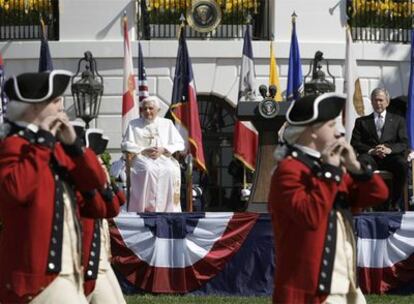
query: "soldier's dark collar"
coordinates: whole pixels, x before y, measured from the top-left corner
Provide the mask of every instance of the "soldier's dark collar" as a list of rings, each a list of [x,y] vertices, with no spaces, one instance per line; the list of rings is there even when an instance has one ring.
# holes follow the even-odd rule
[[[300,161],[310,168],[310,169],[316,173],[316,172],[320,171],[321,162],[320,159],[310,155],[297,148],[293,146],[289,146],[288,145],[289,149],[288,155],[295,159],[296,159]]]
[[[8,123],[10,126],[10,130],[8,136],[17,135],[26,139],[30,142],[34,142],[36,138],[36,132],[35,132],[29,128],[19,125],[14,122],[10,121],[8,121]]]
[[[290,146],[290,149],[288,155],[300,161],[304,164],[311,169],[311,170],[318,178],[331,181],[335,181],[336,183],[340,183],[342,179],[343,172],[341,167],[334,166],[326,163],[322,163],[320,159],[312,156],[294,147]]]

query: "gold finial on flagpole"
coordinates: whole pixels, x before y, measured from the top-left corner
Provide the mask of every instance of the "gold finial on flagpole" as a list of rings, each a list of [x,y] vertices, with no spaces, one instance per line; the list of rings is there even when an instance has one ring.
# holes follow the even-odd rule
[[[128,19],[126,10],[124,10],[123,13],[123,19],[122,19],[124,23],[127,23]]]
[[[185,23],[186,19],[183,13],[182,12],[179,19],[180,23],[180,26],[183,27],[185,26]]]
[[[293,23],[297,22],[296,21],[296,19],[298,16],[294,10],[291,16],[292,22]]]
[[[177,37],[179,40],[181,35],[182,29],[183,31],[185,29],[185,25],[186,19],[183,13],[181,13],[179,20],[180,21],[180,25],[178,29]]]
[[[251,24],[253,18],[252,17],[250,13],[251,12],[248,12],[246,18],[246,24],[249,25]]]
[[[46,26],[45,22],[44,21],[42,13],[40,13],[39,16],[41,29],[43,37],[45,38],[47,37]]]

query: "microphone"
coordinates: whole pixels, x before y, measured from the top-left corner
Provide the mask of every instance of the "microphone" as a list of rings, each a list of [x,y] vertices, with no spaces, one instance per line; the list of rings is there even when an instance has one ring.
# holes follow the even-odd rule
[[[274,85],[270,85],[269,88],[269,93],[272,98],[272,100],[275,96],[277,92],[277,87]]]
[[[265,85],[260,85],[259,87],[259,91],[262,97],[265,98],[266,98],[267,92],[267,86]]]

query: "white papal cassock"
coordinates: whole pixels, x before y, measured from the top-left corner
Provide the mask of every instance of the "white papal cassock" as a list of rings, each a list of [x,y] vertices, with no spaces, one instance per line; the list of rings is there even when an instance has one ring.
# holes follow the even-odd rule
[[[180,168],[177,160],[170,156],[162,155],[156,159],[152,159],[140,153],[147,148],[156,147],[161,147],[167,150],[171,154],[178,151],[183,151],[185,147],[183,139],[175,127],[171,120],[163,118],[157,117],[151,122],[142,117],[129,122],[122,144],[123,151],[134,153],[138,156],[133,159],[131,166],[131,187],[128,211],[137,212],[181,212],[180,199],[180,189],[181,181]]]

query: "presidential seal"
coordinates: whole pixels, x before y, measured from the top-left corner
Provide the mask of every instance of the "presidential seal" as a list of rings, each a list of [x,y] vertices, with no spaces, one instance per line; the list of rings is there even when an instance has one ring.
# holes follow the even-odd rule
[[[187,9],[186,16],[187,21],[190,26],[195,30],[202,33],[207,33],[212,31],[220,24],[222,16],[221,10],[218,4],[213,0],[194,0],[192,6]]]
[[[276,102],[271,98],[265,98],[263,101],[262,100],[258,106],[258,108],[259,112],[262,117],[269,119],[276,117],[279,112],[279,104]]]

